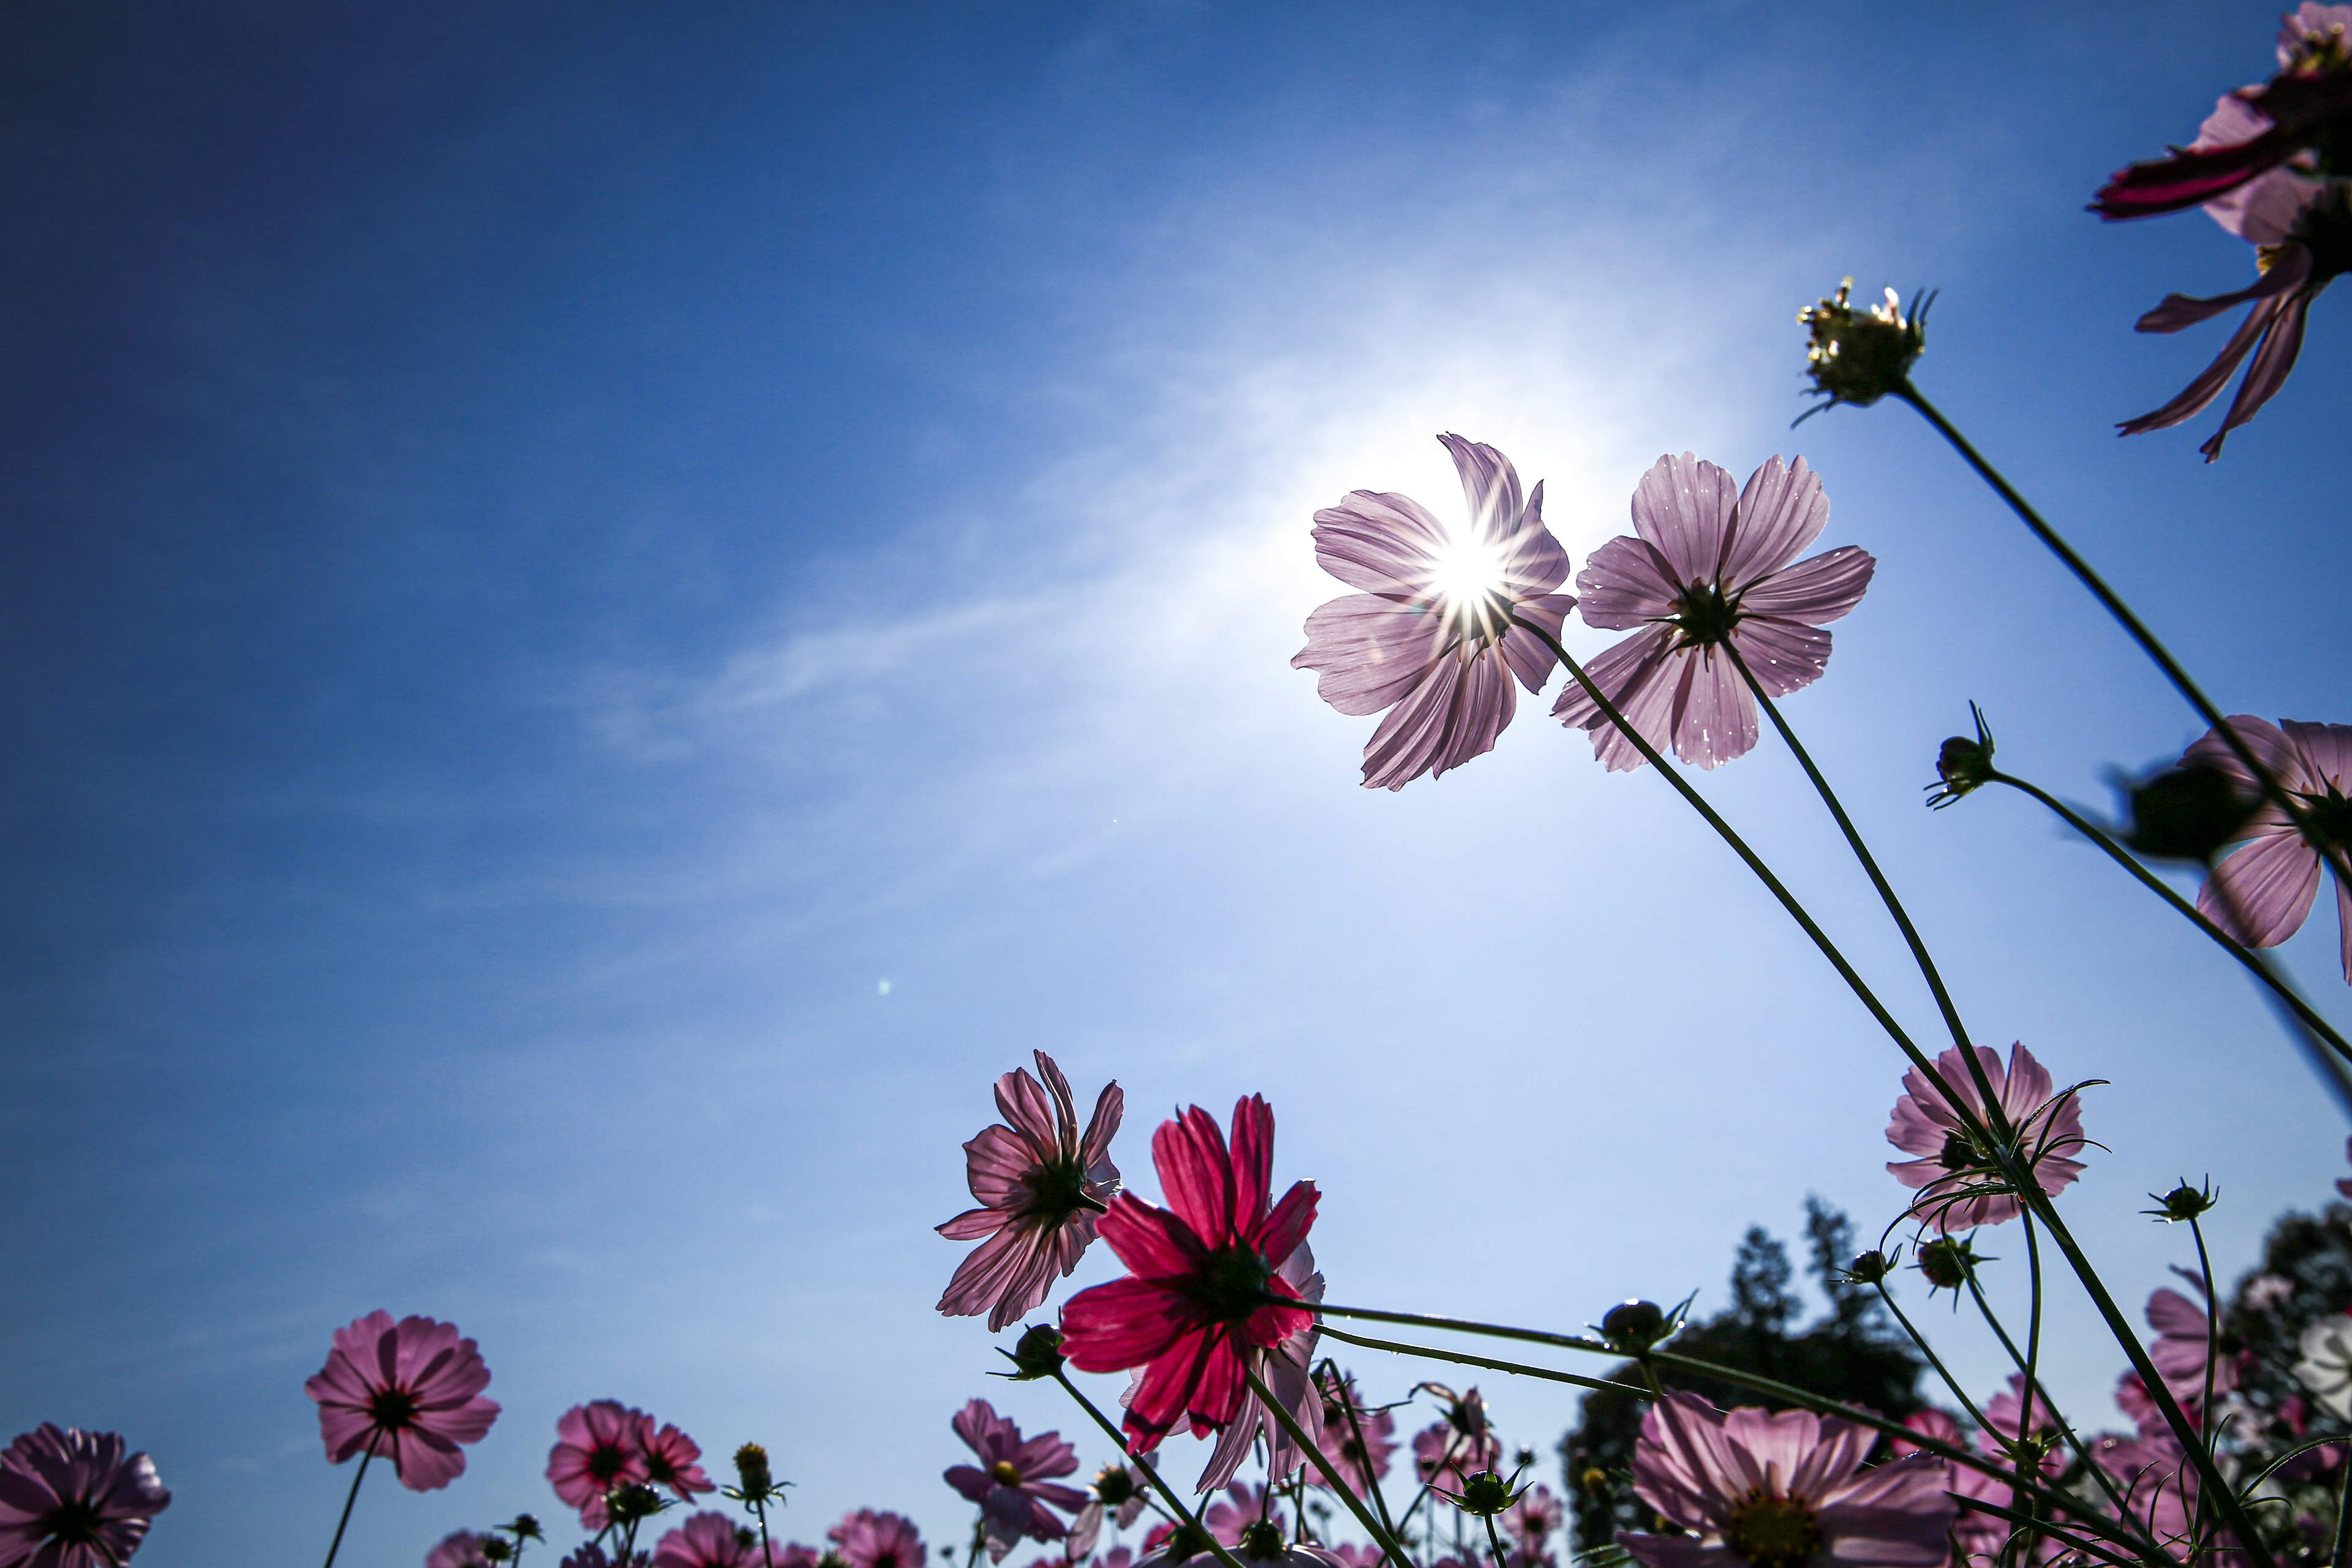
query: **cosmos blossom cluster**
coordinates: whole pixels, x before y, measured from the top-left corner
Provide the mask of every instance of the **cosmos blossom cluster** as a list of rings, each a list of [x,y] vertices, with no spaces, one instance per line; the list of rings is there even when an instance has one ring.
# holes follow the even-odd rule
[[[1003,1376],[1066,1394],[1099,1464],[1055,1429],[1031,1434],[984,1397],[942,1402],[961,1458],[940,1478],[971,1523],[944,1556],[995,1564],[1034,1542],[1030,1568],[1559,1568],[1566,1504],[1599,1501],[1627,1527],[1573,1545],[1588,1568],[2348,1568],[2352,1551],[2352,1268],[2257,1272],[2224,1297],[2201,1229],[2217,1191],[2182,1180],[2144,1212],[2185,1237],[2177,1280],[2151,1291],[2136,1324],[2095,1268],[2069,1218],[2105,1150],[2086,1131],[2083,1044],[1980,1044],[1898,892],[1782,705],[1826,679],[1835,626],[1863,609],[1879,563],[1861,542],[1831,542],[1829,486],[1801,455],[1718,462],[1669,450],[1628,479],[1630,529],[1574,563],[1508,454],[1447,432],[1461,508],[1358,488],[1312,517],[1315,559],[1347,590],[1311,612],[1294,663],[1340,716],[1376,721],[1362,752],[1361,784],[1391,792],[1458,771],[1495,749],[1528,694],[1628,787],[1669,787],[1799,926],[1889,1043],[1885,1228],[1841,1274],[1899,1323],[1940,1385],[1899,1417],[1694,1352],[1688,1308],[1620,1301],[1585,1326],[1535,1328],[1335,1301],[1310,1242],[1326,1194],[1277,1161],[1274,1108],[1245,1093],[1224,1117],[1188,1105],[1150,1132],[1151,1198],[1130,1190],[1116,1152],[1125,1095],[1106,1083],[1088,1110],[1046,1051],[994,1080],[998,1117],[962,1146],[971,1205],[936,1229],[966,1246],[936,1305],[1003,1334]],[[2215,704],[2128,605],[1925,396],[1916,381],[1931,295],[1856,306],[1849,283],[1799,313],[1819,411],[1911,405],[2141,647],[2203,728],[2177,761],[2129,783],[2116,820],[2101,821],[2007,768],[1983,713],[1936,750],[1927,805],[1941,810],[1995,785],[2048,809],[2262,984],[2299,1047],[2352,1109],[2352,1044],[2269,960],[2334,887],[2341,973],[2352,984],[2352,724],[2232,713]],[[2138,327],[2168,333],[2246,308],[2212,366],[2125,435],[2182,424],[2245,374],[2205,458],[2282,392],[2320,291],[2352,265],[2352,6],[2305,4],[2283,20],[2269,79],[2223,94],[2190,144],[2116,174],[2093,205],[2114,221],[2201,209],[2254,250],[2255,281],[2213,297],[2169,296]],[[926,1568],[930,1550],[909,1513],[854,1508],[811,1544],[780,1538],[785,1490],[762,1445],[740,1444],[722,1486],[682,1427],[607,1397],[557,1414],[544,1478],[574,1532],[526,1514],[431,1545],[425,1568],[487,1568],[560,1552],[559,1568]],[[332,1568],[373,1465],[418,1493],[449,1488],[502,1416],[479,1346],[447,1321],[373,1310],[340,1330],[309,1384],[327,1458],[353,1471],[324,1560]],[[1771,736],[1800,771],[1884,907],[1935,1012],[1906,1023],[1692,777],[1755,754]],[[152,1462],[117,1434],[42,1426],[0,1451],[0,1568],[121,1568],[172,1500]],[[1538,1481],[1533,1448],[1507,1446],[1461,1367],[1580,1384],[1642,1406],[1628,1462]],[[2073,1288],[2115,1340],[2114,1430],[2062,1409],[2042,1334],[2047,1301]],[[1959,1382],[1899,1298],[1920,1290],[1968,1309],[2014,1369],[1990,1394]],[[1440,1363],[1378,1395],[1342,1351]],[[1493,1355],[1365,1337],[1366,1328],[1503,1338]],[[1168,1443],[1205,1447],[1198,1475],[1171,1479]],[[1098,1278],[1053,1302],[1090,1258]]]

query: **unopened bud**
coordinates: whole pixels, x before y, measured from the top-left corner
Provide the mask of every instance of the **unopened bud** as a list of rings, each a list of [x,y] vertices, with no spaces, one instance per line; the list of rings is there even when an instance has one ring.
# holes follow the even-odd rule
[[[2145,1212],[2160,1220],[2176,1224],[2197,1219],[2214,1206],[2218,1196],[2210,1188],[2191,1186],[2184,1181],[2164,1194],[2150,1194],[2160,1206]]]
[[[1015,1381],[1025,1381],[1055,1376],[1060,1372],[1066,1359],[1061,1351],[1063,1337],[1059,1330],[1049,1324],[1039,1324],[1026,1329],[1009,1355],[1016,1370],[1009,1375]]]
[[[1097,1499],[1107,1507],[1115,1508],[1130,1500],[1137,1495],[1139,1489],[1134,1472],[1123,1466],[1114,1465],[1103,1468],[1097,1475],[1092,1489]]]
[[[614,1488],[606,1497],[606,1509],[611,1518],[624,1523],[651,1518],[661,1511],[662,1504],[658,1495],[650,1486],[633,1483]]]
[[[1971,701],[1970,708],[1977,733],[1972,737],[1958,734],[1946,739],[1939,749],[1937,763],[1937,783],[1928,786],[1928,805],[1931,809],[1942,809],[1991,780],[1995,773],[1994,757],[1996,747],[1980,710]]]
[[[496,1535],[488,1535],[478,1538],[478,1552],[485,1562],[494,1563],[510,1561],[516,1553],[513,1542]]]
[[[1636,1300],[1623,1302],[1605,1312],[1599,1328],[1612,1349],[1627,1354],[1637,1354],[1650,1348],[1664,1336],[1666,1321],[1664,1313],[1655,1303]]]
[[[1979,1260],[1966,1239],[1945,1237],[1924,1244],[1918,1249],[1916,1265],[1933,1289],[1960,1289],[1972,1279],[1975,1266]]]
[[[1442,1493],[1464,1511],[1475,1516],[1490,1518],[1501,1514],[1513,1505],[1523,1492],[1513,1489],[1509,1480],[1490,1470],[1480,1470],[1464,1479],[1460,1494]]]
[[[503,1528],[506,1531],[520,1540],[544,1541],[541,1524],[534,1516],[524,1513],[518,1515],[512,1522]]]
[[[1243,1531],[1238,1543],[1239,1554],[1245,1559],[1265,1562],[1276,1561],[1285,1555],[1285,1544],[1281,1529],[1268,1521],[1262,1519],[1251,1522]]]
[[[1876,1285],[1885,1279],[1894,1266],[1885,1253],[1874,1249],[1856,1254],[1846,1270],[1847,1278],[1857,1284]]]

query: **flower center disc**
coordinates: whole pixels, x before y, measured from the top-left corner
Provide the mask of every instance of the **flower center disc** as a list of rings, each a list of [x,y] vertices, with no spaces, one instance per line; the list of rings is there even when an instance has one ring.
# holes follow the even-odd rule
[[[1005,1486],[1015,1487],[1021,1485],[1022,1476],[1020,1471],[1010,1460],[1000,1460],[991,1466],[989,1473],[992,1479]]]
[[[1269,1300],[1271,1273],[1264,1258],[1253,1247],[1234,1247],[1223,1249],[1205,1258],[1190,1280],[1188,1293],[1212,1321],[1223,1323],[1240,1322]]]
[[[1724,1531],[1725,1544],[1757,1568],[1798,1568],[1817,1552],[1823,1542],[1816,1516],[1801,1499],[1751,1494],[1733,1513]]]
[[[41,1519],[39,1528],[47,1540],[68,1545],[90,1545],[100,1542],[98,1529],[101,1517],[97,1507],[88,1500],[73,1499],[63,1502]]]
[[[417,1413],[417,1402],[408,1391],[394,1387],[376,1392],[370,1400],[370,1414],[378,1429],[396,1432],[411,1424]]]

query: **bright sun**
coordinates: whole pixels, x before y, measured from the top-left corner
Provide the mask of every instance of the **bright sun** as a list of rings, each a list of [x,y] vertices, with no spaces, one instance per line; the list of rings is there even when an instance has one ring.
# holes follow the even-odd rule
[[[1455,539],[1437,552],[1432,561],[1431,586],[1450,602],[1459,605],[1480,605],[1505,586],[1506,574],[1502,552],[1493,545],[1484,541]]]

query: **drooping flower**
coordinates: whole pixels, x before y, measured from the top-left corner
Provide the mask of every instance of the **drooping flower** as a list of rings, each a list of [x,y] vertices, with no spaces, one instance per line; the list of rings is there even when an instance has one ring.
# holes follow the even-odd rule
[[[733,1520],[714,1510],[696,1513],[682,1525],[665,1533],[653,1551],[653,1568],[750,1568],[758,1562],[760,1552],[756,1538],[747,1542],[741,1539]]]
[[[1264,1437],[1268,1477],[1285,1480],[1309,1461],[1284,1426],[1254,1392],[1245,1392],[1237,1416],[1223,1428],[1195,1489],[1203,1493],[1225,1486]],[[1314,1447],[1321,1447],[1323,1402],[1309,1374],[1320,1325],[1312,1319],[1276,1345],[1245,1352],[1247,1370],[1265,1384]],[[1276,1276],[1303,1302],[1320,1303],[1326,1282],[1316,1268],[1311,1247],[1302,1241],[1275,1269]]]
[[[558,1441],[551,1450],[546,1477],[561,1500],[579,1510],[583,1529],[600,1532],[609,1521],[607,1497],[620,1487],[647,1483],[646,1446],[653,1433],[653,1419],[644,1412],[606,1399],[573,1406],[558,1420]]]
[[[1369,1496],[1374,1485],[1388,1474],[1394,1447],[1395,1417],[1388,1409],[1368,1409],[1352,1380],[1328,1370],[1318,1382],[1321,1403],[1322,1451],[1334,1469],[1359,1497]],[[1317,1485],[1325,1484],[1319,1468],[1309,1475]]]
[[[172,1500],[147,1453],[129,1453],[120,1434],[89,1432],[44,1423],[32,1432],[19,1435],[0,1456],[0,1568],[115,1568],[130,1560],[148,1533],[152,1521]]]
[[[1887,1169],[1906,1186],[1920,1190],[1912,1210],[1941,1231],[1954,1232],[2006,1221],[2021,1213],[2021,1202],[1983,1149],[1979,1148],[1944,1093],[1915,1068],[1904,1075],[1905,1096],[1895,1103],[1885,1136],[1899,1149],[1921,1158],[1888,1163]],[[2015,1156],[2029,1166],[2042,1193],[2053,1195],[2073,1183],[2084,1166],[2072,1156],[2084,1149],[2077,1096],[2072,1089],[2054,1096],[2052,1077],[2021,1044],[2013,1044],[2006,1070],[1992,1049],[1979,1045],[1973,1049],[2013,1132]],[[1958,1047],[1943,1051],[1936,1063],[1937,1073],[1971,1115],[1984,1121],[1984,1104],[1974,1078]]]
[[[2271,947],[2284,942],[2304,925],[2316,899],[2323,858],[2334,870],[2339,918],[2340,962],[2348,984],[2352,982],[2352,726],[2287,721],[2277,726],[2250,716],[2231,715],[2226,723],[2302,810],[2318,841],[2307,837],[2274,802],[2263,797],[2238,833],[2239,847],[2220,859],[2200,890],[2198,907],[2210,920],[2249,947]],[[2217,728],[2190,745],[2182,761],[2220,770],[2250,799],[2261,793],[2258,782]]]
[[[1494,1435],[1482,1395],[1475,1386],[1458,1394],[1443,1384],[1426,1383],[1418,1387],[1433,1394],[1444,1405],[1444,1415],[1412,1438],[1417,1478],[1426,1484],[1459,1490],[1472,1474],[1495,1469],[1502,1458],[1499,1439]]]
[[[1517,708],[1512,678],[1538,693],[1556,661],[1550,649],[1519,620],[1538,626],[1556,641],[1575,599],[1555,592],[1568,575],[1569,557],[1541,521],[1542,483],[1523,500],[1516,469],[1499,450],[1449,434],[1438,437],[1453,457],[1463,482],[1470,520],[1451,530],[1419,503],[1401,494],[1357,490],[1314,516],[1318,561],[1326,571],[1360,592],[1324,603],[1305,623],[1308,641],[1291,665],[1318,671],[1318,695],[1341,713],[1360,717],[1388,710],[1364,752],[1363,784],[1394,791],[1425,773],[1437,776],[1491,749]]]
[[[694,1441],[675,1426],[667,1424],[646,1439],[643,1454],[647,1483],[670,1489],[680,1502],[691,1502],[695,1494],[711,1492],[718,1489],[698,1463],[702,1452]]]
[[[1592,554],[1577,580],[1584,621],[1599,629],[1641,629],[1590,662],[1586,673],[1645,741],[1691,764],[1709,769],[1747,753],[1758,738],[1758,706],[1737,665],[1742,661],[1768,696],[1782,697],[1811,684],[1825,670],[1832,638],[1821,626],[1843,617],[1861,601],[1874,571],[1874,557],[1848,545],[1795,563],[1796,554],[1819,535],[1830,510],[1819,479],[1801,458],[1788,467],[1774,456],[1737,492],[1727,470],[1686,454],[1661,458],[1642,479],[1630,503],[1635,533],[1611,540]],[[1571,682],[1552,709],[1564,724],[1591,731],[1596,754],[1612,772],[1642,766],[1642,754],[1581,688]]]
[[[2215,206],[2271,172],[2295,165],[2342,174],[2343,140],[2352,130],[2352,53],[2347,49],[2347,28],[2352,28],[2352,6],[2319,5],[2308,0],[2284,19],[2277,45],[2278,73],[2267,83],[2240,89],[2222,101],[2240,105],[2252,125],[2244,135],[2198,142],[2162,159],[2140,163],[2117,173],[2097,195],[2091,209],[2112,220],[2154,216],[2198,205]]]
[[[339,1464],[363,1451],[393,1459],[401,1484],[419,1492],[446,1487],[466,1469],[461,1445],[478,1442],[488,1433],[501,1407],[480,1394],[491,1378],[473,1340],[461,1338],[455,1325],[415,1315],[396,1321],[380,1309],[335,1331],[326,1365],[305,1384],[305,1392],[317,1403],[322,1437],[330,1461]]]
[[[982,1241],[957,1268],[937,1307],[943,1315],[988,1315],[991,1331],[1000,1331],[1045,1300],[1056,1276],[1067,1277],[1096,1237],[1097,1216],[1119,1188],[1119,1172],[1108,1154],[1123,1113],[1123,1092],[1115,1081],[1103,1088],[1083,1135],[1078,1131],[1070,1086],[1053,1059],[1041,1050],[1033,1053],[1045,1086],[1020,1068],[999,1077],[994,1094],[1004,1122],[988,1126],[965,1145],[970,1191],[980,1205],[936,1227],[948,1239]]]
[[[1672,1392],[1645,1415],[1633,1461],[1636,1495],[1681,1535],[1619,1532],[1616,1542],[1647,1568],[1939,1568],[1949,1558],[1948,1532],[1955,1513],[1943,1461],[1918,1453],[1862,1469],[1877,1435],[1856,1424],[1797,1409],[1773,1413],[1748,1406],[1723,1413],[1686,1392]]]
[[[1075,1448],[1053,1431],[1024,1441],[1016,1424],[996,1413],[985,1400],[973,1399],[950,1420],[951,1428],[981,1460],[980,1466],[961,1465],[950,1468],[943,1476],[950,1486],[982,1509],[985,1541],[992,1561],[1000,1562],[1021,1539],[1061,1540],[1069,1529],[1046,1505],[1075,1512],[1087,1506],[1087,1494],[1073,1487],[1053,1483],[1053,1478],[1068,1475],[1078,1468]]]
[[[496,1538],[473,1531],[461,1530],[446,1537],[434,1547],[425,1559],[425,1568],[491,1568],[490,1561],[483,1548]]]
[[[1101,1234],[1130,1272],[1128,1277],[1079,1293],[1063,1310],[1064,1347],[1072,1364],[1090,1373],[1146,1367],[1129,1404],[1124,1422],[1131,1452],[1146,1452],[1181,1421],[1198,1436],[1220,1429],[1240,1413],[1245,1390],[1246,1352],[1280,1344],[1312,1322],[1296,1287],[1278,1273],[1312,1226],[1318,1195],[1311,1182],[1297,1182],[1276,1205],[1269,1191],[1275,1119],[1263,1099],[1253,1094],[1235,1104],[1231,1148],[1213,1116],[1196,1106],[1157,1129],[1153,1142],[1155,1165],[1169,1208],[1160,1209],[1121,1193],[1100,1222]]]
[[[827,1532],[848,1568],[922,1568],[928,1551],[914,1522],[894,1512],[861,1509],[851,1512]]]
[[[2207,1311],[2179,1291],[2163,1287],[2152,1293],[2146,1306],[2147,1321],[2158,1332],[2148,1347],[2149,1358],[2178,1402],[2185,1408],[2201,1406],[2205,1400],[2209,1354],[2212,1347]],[[2238,1358],[2225,1351],[2210,1357],[2211,1393],[2219,1396],[2238,1386]]]
[[[2305,1329],[2299,1342],[2300,1358],[2294,1369],[2296,1378],[2327,1411],[2340,1420],[2352,1421],[2352,1317],[2335,1315],[2316,1321]]]

